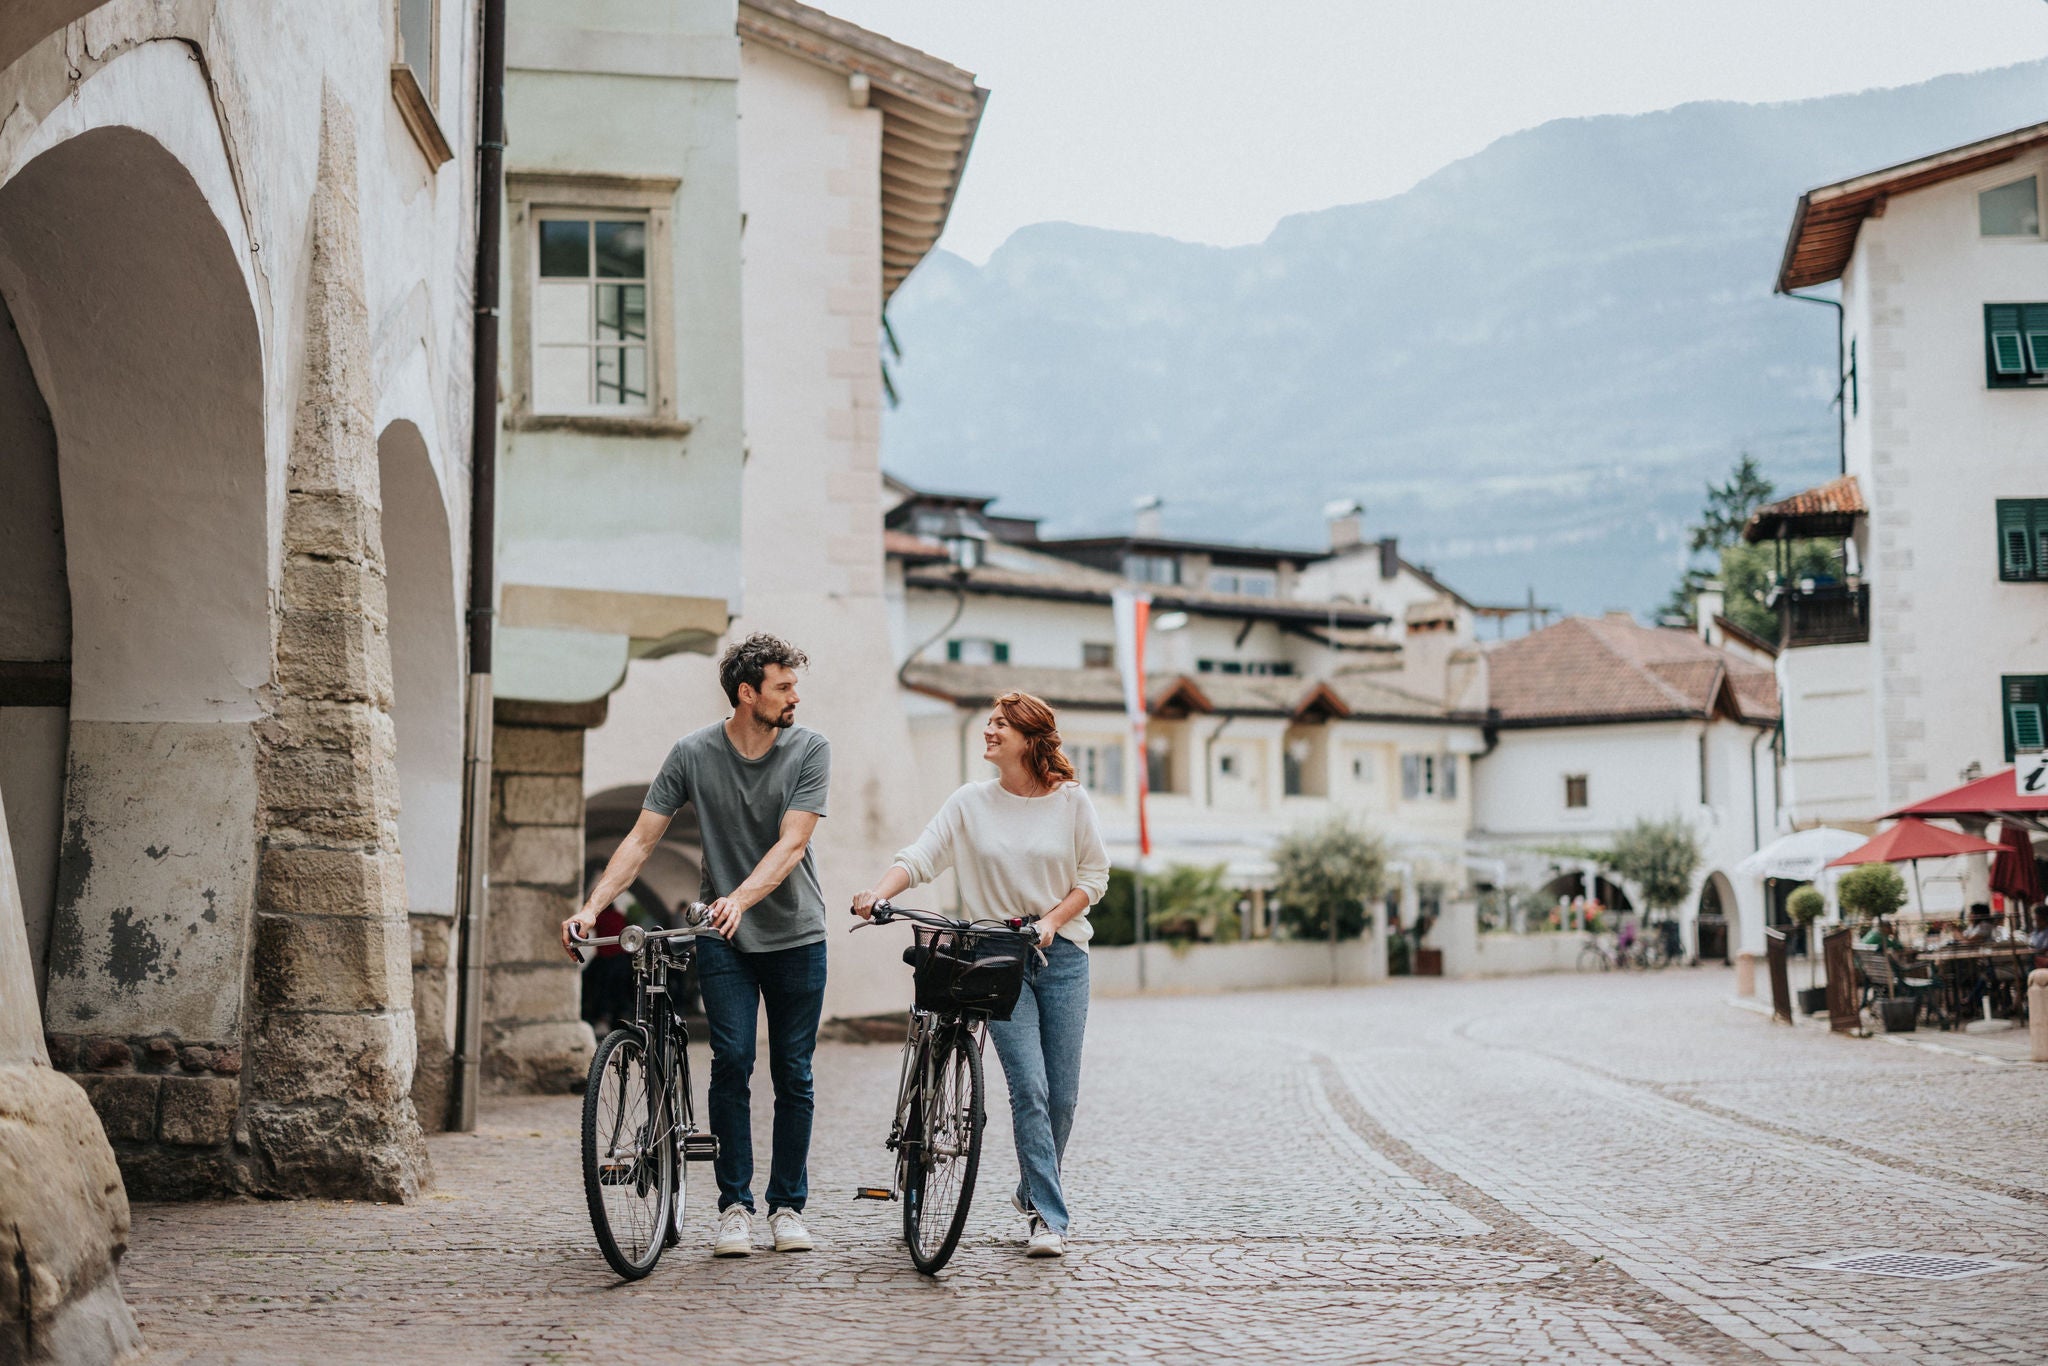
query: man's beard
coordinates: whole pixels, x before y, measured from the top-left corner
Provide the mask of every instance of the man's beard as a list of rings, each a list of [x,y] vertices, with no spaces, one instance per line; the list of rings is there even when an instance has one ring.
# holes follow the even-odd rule
[[[794,707],[767,714],[757,711],[755,715],[758,723],[775,729],[786,729],[794,724]]]

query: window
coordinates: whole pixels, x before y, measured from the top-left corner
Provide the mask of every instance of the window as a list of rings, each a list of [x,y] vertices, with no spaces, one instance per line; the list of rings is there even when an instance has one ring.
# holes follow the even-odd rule
[[[1114,666],[1114,649],[1110,643],[1084,642],[1081,647],[1082,655],[1082,667],[1087,668],[1108,668]]]
[[[1441,798],[1446,801],[1454,801],[1457,797],[1457,781],[1458,765],[1456,755],[1446,754],[1441,757]]]
[[[1009,663],[1009,646],[1007,642],[983,638],[955,638],[947,641],[947,660],[951,662],[975,665],[1004,664]]]
[[[2018,754],[2048,748],[2048,732],[2044,732],[2044,701],[2048,701],[2048,676],[2024,675],[2002,677],[2005,757],[2008,762],[2014,761]]]
[[[1283,775],[1283,796],[1301,796],[1305,794],[1304,774],[1307,746],[1290,744],[1284,747],[1282,753]]]
[[[1208,577],[1208,589],[1213,592],[1271,598],[1275,596],[1277,585],[1276,576],[1269,572],[1245,570],[1212,570]]]
[[[1076,770],[1077,779],[1086,790],[1106,796],[1122,795],[1123,747],[1119,744],[1069,746],[1066,751]]]
[[[1586,775],[1568,775],[1564,778],[1565,796],[1565,805],[1567,809],[1584,809],[1588,807],[1588,779]]]
[[[1986,342],[1987,386],[1996,388],[2048,384],[2048,302],[1984,305]]]
[[[1698,738],[1698,773],[1699,803],[1704,806],[1710,804],[1709,771],[1709,739],[1704,729]]]
[[[642,218],[588,217],[551,210],[536,221],[538,274],[534,297],[534,369],[536,410],[556,413],[649,411],[648,342],[647,222]]]
[[[1127,554],[1124,558],[1124,573],[1126,577],[1141,582],[1168,585],[1180,584],[1179,560],[1171,555],[1137,554]]]
[[[687,435],[689,423],[675,421],[674,322],[669,224],[679,182],[669,178],[513,173],[506,176],[507,213],[511,226],[513,383],[508,424],[514,431],[569,427],[663,435]]]
[[[2001,499],[1996,502],[1999,543],[1999,578],[2008,581],[2048,580],[2048,498],[2036,499]]]
[[[415,80],[430,104],[436,102],[435,37],[437,0],[396,0],[396,50],[393,62],[411,68]]]
[[[1981,235],[1989,237],[2037,237],[2041,234],[2036,177],[2029,177],[1981,192],[1978,197]]]
[[[1402,759],[1402,797],[1407,800],[1416,800],[1437,795],[1438,767],[1438,757],[1430,754],[1403,754]]]
[[[1171,740],[1163,737],[1148,738],[1146,750],[1147,790],[1156,793],[1173,793],[1173,745]]]
[[[1234,777],[1237,773],[1237,755],[1233,752],[1226,752],[1218,757],[1218,773],[1224,777]]]
[[[1849,346],[1847,377],[1849,393],[1850,413],[1854,416],[1860,414],[1860,386],[1857,359],[1857,340],[1851,339]]]
[[[1202,673],[1283,677],[1294,676],[1294,664],[1288,661],[1242,660],[1205,658],[1197,660],[1197,672]]]
[[[1351,775],[1354,782],[1363,786],[1372,786],[1376,782],[1377,766],[1367,755],[1353,756],[1350,762]]]

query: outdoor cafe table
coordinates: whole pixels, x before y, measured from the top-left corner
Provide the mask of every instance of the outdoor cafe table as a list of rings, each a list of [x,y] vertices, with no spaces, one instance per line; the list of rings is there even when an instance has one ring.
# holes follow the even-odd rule
[[[1953,945],[1923,950],[1916,955],[1915,963],[1932,970],[1941,998],[1941,1013],[1945,1027],[1965,1023],[1964,1012],[1980,986],[1993,990],[2002,983],[2008,988],[2007,1013],[2023,1020],[2026,1008],[2025,981],[2033,960],[2031,950],[2023,940],[2001,944],[1977,945]],[[2015,972],[2001,973],[2001,964],[2010,962]]]

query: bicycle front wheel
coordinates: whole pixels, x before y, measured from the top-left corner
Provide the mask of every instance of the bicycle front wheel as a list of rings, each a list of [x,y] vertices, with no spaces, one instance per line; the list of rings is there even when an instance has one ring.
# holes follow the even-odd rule
[[[1581,972],[1606,971],[1611,965],[1607,956],[1597,945],[1588,944],[1582,948],[1577,960],[1577,970]]]
[[[653,1271],[670,1229],[677,1178],[675,1145],[667,1091],[655,1085],[640,1034],[622,1029],[607,1036],[593,1057],[585,1097],[582,1136],[584,1183],[593,1228],[605,1259],[621,1277],[636,1281]]]
[[[954,1253],[964,1229],[977,1174],[984,1120],[982,1064],[974,1038],[965,1027],[945,1031],[933,1044],[915,1115],[916,1150],[910,1155],[903,1199],[904,1233],[914,1266],[923,1274],[936,1274]]]

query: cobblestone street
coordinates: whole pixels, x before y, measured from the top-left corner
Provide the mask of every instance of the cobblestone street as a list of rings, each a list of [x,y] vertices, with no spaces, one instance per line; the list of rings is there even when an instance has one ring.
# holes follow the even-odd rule
[[[690,1168],[691,1224],[701,1239],[672,1251],[649,1280],[621,1286],[595,1252],[578,1177],[574,1097],[496,1102],[479,1134],[433,1139],[434,1191],[415,1208],[324,1203],[139,1206],[123,1281],[153,1351],[150,1362],[767,1362],[1280,1360],[1350,1362],[2042,1362],[2048,1352],[2048,1179],[2039,1140],[2048,1116],[2048,1071],[1782,1028],[1728,1005],[1732,974],[1702,970],[1485,982],[1399,982],[1375,989],[1096,1002],[1068,1180],[1077,1239],[1064,1262],[1026,1262],[1006,1195],[1015,1172],[993,1058],[990,1156],[963,1249],[936,1283],[915,1275],[896,1236],[898,1208],[850,1200],[855,1184],[887,1179],[881,1147],[898,1054],[888,1045],[823,1046],[810,1212],[817,1252],[713,1262],[705,1252],[713,1215],[709,1168]],[[2025,1265],[1950,1283],[1796,1267],[1798,1261],[1864,1249],[1976,1254]]]

